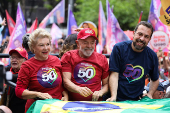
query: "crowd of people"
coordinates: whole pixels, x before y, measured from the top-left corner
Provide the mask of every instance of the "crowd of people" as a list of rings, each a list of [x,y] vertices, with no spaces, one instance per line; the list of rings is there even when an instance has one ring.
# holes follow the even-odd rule
[[[89,28],[86,24],[87,28],[77,29],[77,33],[69,35],[65,40],[58,40],[59,54],[59,58],[50,54],[53,49],[50,47],[52,46],[51,41],[52,39],[50,33],[43,29],[39,28],[34,31],[30,34],[25,34],[22,39],[23,40],[22,44],[23,48],[17,48],[9,51],[10,59],[10,66],[6,69],[11,71],[14,75],[17,74],[17,76],[13,77],[12,82],[17,83],[15,88],[6,85],[5,92],[2,96],[1,100],[1,104],[6,106],[14,113],[22,113],[27,111],[34,101],[42,99],[59,99],[65,101],[115,101],[138,100],[146,96],[152,99],[170,98],[170,64],[168,55],[161,51],[156,53],[147,46],[153,33],[153,28],[151,24],[142,20],[134,30],[134,35],[133,40],[121,42],[114,45],[113,49],[108,62],[106,56],[95,51],[96,43],[98,39],[94,30]],[[108,51],[104,50],[105,54]]]

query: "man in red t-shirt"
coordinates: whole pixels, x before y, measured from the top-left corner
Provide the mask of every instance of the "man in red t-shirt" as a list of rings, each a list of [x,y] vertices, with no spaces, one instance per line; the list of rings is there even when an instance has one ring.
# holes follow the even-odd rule
[[[13,49],[9,51],[10,59],[10,65],[12,65],[6,68],[7,72],[9,70],[14,74],[12,80],[13,83],[16,83],[17,81],[18,73],[21,67],[22,63],[23,63],[28,59],[28,55],[26,50],[22,48],[15,48],[17,49]],[[7,93],[7,98],[5,99],[7,99],[6,103],[3,103],[3,104],[8,106],[10,110],[14,113],[24,113],[25,109],[26,100],[18,98],[16,95],[15,90],[15,88],[13,88],[7,85],[6,91],[4,97]]]
[[[108,92],[108,82],[109,68],[107,60],[105,56],[94,51],[97,38],[95,34],[94,30],[93,30],[89,28],[84,28],[86,29],[81,30],[78,34],[76,42],[79,49],[69,51],[64,54],[61,59],[63,76],[63,80],[65,88],[68,90],[69,100],[72,101],[93,101],[102,100],[102,98],[101,98],[104,94]]]

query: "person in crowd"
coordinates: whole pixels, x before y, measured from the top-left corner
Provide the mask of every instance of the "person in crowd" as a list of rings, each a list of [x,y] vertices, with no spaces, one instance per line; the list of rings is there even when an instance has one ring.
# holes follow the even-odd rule
[[[152,99],[153,98],[152,96],[153,94],[156,90],[159,84],[158,63],[158,59],[156,53],[147,46],[150,40],[153,33],[153,28],[151,24],[147,22],[143,21],[141,21],[136,27],[134,31],[133,40],[134,41],[126,41],[115,44],[112,51],[109,61],[109,68],[111,72],[110,75],[109,82],[109,86],[111,95],[112,96],[106,100],[109,101],[116,101],[135,100],[139,100],[142,96],[147,96]],[[150,82],[150,88],[149,92],[145,95],[143,95],[143,93],[145,82],[145,77],[148,73],[151,79]]]
[[[17,76],[23,62],[24,62],[28,59],[28,55],[25,49],[21,48],[15,48],[17,49],[13,49],[9,51],[10,59],[10,63],[11,65],[5,69],[7,70],[5,71],[11,71],[13,75],[12,82],[15,83],[17,82],[17,77],[19,76]],[[3,95],[4,100],[3,104],[8,106],[12,111],[14,113],[22,113],[26,110],[25,109],[26,100],[21,99],[17,97],[15,92],[15,88],[13,88],[7,85],[6,90],[5,88],[5,93]]]
[[[88,23],[84,22],[82,26],[84,28],[90,28]]]
[[[30,50],[28,44],[30,34],[28,33],[26,33],[22,38],[22,47],[27,51],[28,55],[28,59],[29,59],[35,56]]]
[[[62,69],[63,75],[63,82],[65,87],[68,91],[69,99],[71,101],[93,101],[102,100],[102,98],[101,98],[104,94],[108,92],[108,82],[109,68],[107,60],[105,56],[96,52],[94,52],[95,47],[95,43],[97,39],[96,35],[94,30],[87,28],[82,30],[78,33],[76,42],[77,44],[78,49],[76,50],[72,50],[65,53],[61,58]]]
[[[20,47],[21,49],[22,45],[21,43],[20,40],[16,39],[14,42],[14,44],[16,48]]]
[[[162,83],[159,83],[159,84],[156,90],[153,94],[152,98],[155,99],[160,99],[164,98],[165,94],[165,89]],[[143,88],[148,92],[149,92],[149,88],[150,84],[149,82],[148,85]]]
[[[57,41],[59,51],[60,51],[64,42],[64,40],[62,38]]]
[[[7,25],[6,24],[6,19],[4,18],[0,25],[0,27]]]
[[[63,45],[59,53],[59,58],[61,58],[65,52],[66,53],[68,51],[77,49],[77,45],[76,42],[77,38],[77,34],[70,34],[64,41]]]
[[[0,25],[0,43],[2,46],[2,41],[3,37],[2,39],[2,33],[1,32],[3,31],[4,27],[6,24],[6,19],[4,18]]]
[[[6,24],[6,19],[4,18],[0,25],[0,45],[1,45],[0,49],[0,53],[2,53],[5,48],[3,46],[3,42],[2,44],[3,39],[1,31],[2,32],[4,28],[4,27]]]
[[[27,102],[25,107],[25,111],[29,110],[28,109],[36,99],[51,99],[53,98],[68,101],[68,96],[66,91],[64,91],[62,84],[61,70],[62,68],[60,60],[55,56],[49,55],[51,47],[51,38],[52,40],[50,33],[43,29],[39,28],[32,32],[29,38],[28,44],[31,51],[31,52],[35,54],[35,56],[23,63],[20,70],[18,74],[17,85],[15,89],[16,94],[19,98],[26,99],[27,99]]]

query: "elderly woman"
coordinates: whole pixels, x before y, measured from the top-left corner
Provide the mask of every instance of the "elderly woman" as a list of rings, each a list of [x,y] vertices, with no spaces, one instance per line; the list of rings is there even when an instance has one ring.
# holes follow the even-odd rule
[[[19,72],[17,81],[17,85],[15,91],[17,96],[24,99],[28,99],[25,108],[26,112],[31,105],[36,99],[36,98],[45,99],[52,99],[50,98],[60,99],[66,101],[68,101],[68,97],[67,93],[63,90],[62,84],[61,69],[61,63],[59,59],[55,56],[49,55],[51,46],[51,37],[49,33],[43,29],[36,29],[30,36],[30,38],[28,44],[31,51],[31,52],[35,54],[35,56],[23,63]]]

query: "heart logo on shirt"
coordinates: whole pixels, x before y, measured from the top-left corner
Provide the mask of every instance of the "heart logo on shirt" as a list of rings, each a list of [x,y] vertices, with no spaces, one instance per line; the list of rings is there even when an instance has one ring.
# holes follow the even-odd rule
[[[44,67],[41,67],[37,73],[37,79],[38,81],[41,85],[42,86],[46,88],[53,88],[59,85],[61,80],[61,77],[59,77],[55,69],[47,66],[42,66]]]
[[[86,82],[94,77],[96,74],[95,68],[91,66],[87,66],[89,67],[80,67],[78,72],[77,76],[83,80],[85,82]]]
[[[130,64],[129,64],[125,66],[127,67],[126,68],[123,74],[129,82],[129,83],[140,79],[142,78],[144,74],[144,70],[143,67],[142,67],[138,65],[134,66]]]

